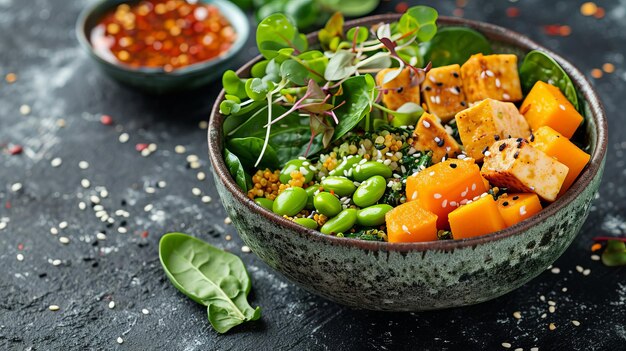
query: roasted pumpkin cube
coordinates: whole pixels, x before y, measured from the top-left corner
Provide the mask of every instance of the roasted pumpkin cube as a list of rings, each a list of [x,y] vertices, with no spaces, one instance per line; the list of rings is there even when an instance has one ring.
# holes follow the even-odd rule
[[[520,109],[533,130],[536,130],[543,126],[548,126],[565,136],[567,139],[571,138],[584,119],[567,98],[563,94],[559,88],[544,82],[538,81],[528,94],[521,106]]]
[[[461,239],[474,237],[487,234],[501,230],[506,228],[506,224],[499,211],[496,202],[491,195],[487,195],[460,207],[449,213],[448,217],[452,234],[454,239]]]
[[[453,65],[445,66],[431,69],[427,74],[422,86],[423,97],[429,112],[440,118],[443,122],[447,122],[453,118],[456,113],[466,108],[467,104],[464,92],[462,86],[463,86],[460,71],[460,67],[457,63]]]
[[[498,198],[497,202],[498,204],[498,209],[508,227],[518,223],[534,215],[542,210],[542,206],[539,197],[533,193],[514,193],[512,194],[504,194]]]
[[[482,175],[494,186],[503,187],[516,192],[536,193],[544,200],[552,202],[556,199],[568,173],[568,167],[541,151],[533,147],[525,140],[521,138],[516,139],[512,138],[495,142],[486,153],[481,171]]]
[[[438,163],[444,158],[455,157],[462,152],[459,145],[453,137],[449,135],[437,117],[428,113],[424,113],[421,117],[416,126],[413,135],[413,147],[418,150],[423,151],[431,150],[433,152],[432,161],[434,163]]]
[[[407,178],[406,187],[407,202],[417,201],[425,208],[438,216],[437,225],[438,229],[448,229],[449,227],[447,215],[457,207],[482,194],[487,190],[481,176],[479,168],[472,159],[451,159],[436,164],[423,170],[418,173]]]
[[[412,242],[433,241],[437,241],[437,215],[423,208],[419,202],[408,202],[398,206],[386,213],[385,217],[387,229],[388,242]]]
[[[461,68],[461,75],[463,82],[464,93],[469,103],[471,103],[488,98],[503,101],[515,102],[520,101],[523,97],[519,78],[516,55],[508,54],[487,55],[475,54],[466,61]]]
[[[517,109],[514,104],[506,102],[502,102],[491,99],[486,99],[469,108],[458,113],[455,118],[458,126],[459,134],[467,154],[478,161],[481,161],[487,148],[492,145],[494,141],[511,137],[517,138],[521,137],[526,138],[530,136],[530,129],[527,122]]]
[[[548,126],[544,126],[535,131],[531,140],[531,145],[535,148],[545,153],[549,156],[554,158],[568,167],[569,171],[561,188],[559,196],[568,190],[589,161],[590,155],[580,149],[564,136]]]
[[[382,101],[385,106],[390,109],[395,111],[396,110],[406,103],[410,102],[420,105],[420,88],[414,78],[415,73],[409,68],[404,68],[400,74],[392,80],[386,83],[383,83],[387,74],[393,74],[393,72],[398,70],[398,68],[389,68],[381,70],[377,73],[376,78],[377,85],[380,86],[383,92]]]

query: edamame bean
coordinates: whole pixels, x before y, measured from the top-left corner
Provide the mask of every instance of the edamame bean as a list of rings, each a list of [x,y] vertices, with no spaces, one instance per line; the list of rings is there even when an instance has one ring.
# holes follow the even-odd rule
[[[384,178],[389,178],[392,176],[392,172],[390,168],[382,163],[375,161],[368,161],[368,162],[357,164],[353,169],[352,175],[355,180],[361,182],[373,176],[378,175]]]
[[[342,211],[342,204],[340,200],[335,196],[328,192],[319,192],[314,198],[314,205],[316,210],[322,214],[328,217],[334,217]]]
[[[362,158],[359,154],[355,156],[349,156],[345,159],[334,169],[330,172],[329,171],[329,175],[334,176],[345,176],[344,171],[348,171],[356,164],[362,160]]]
[[[314,208],[314,200],[315,192],[320,189],[319,188],[319,184],[314,184],[305,189],[305,192],[306,190],[308,196],[307,201],[305,208],[309,210],[315,209]]]
[[[280,183],[286,184],[292,179],[291,174],[294,171],[298,171],[302,173],[305,179],[305,183],[309,182],[313,179],[314,173],[308,167],[311,165],[309,160],[294,159],[287,162],[281,171],[279,177]]]
[[[255,201],[255,203],[268,210],[273,211],[273,205],[274,201],[266,198],[256,198]]]
[[[371,206],[362,209],[357,212],[357,223],[362,226],[367,226],[369,227],[382,225],[385,221],[385,214],[393,209],[392,205],[384,204],[380,204]]]
[[[346,232],[352,228],[356,222],[357,214],[357,209],[346,209],[341,212],[335,217],[331,219],[323,225],[320,231],[325,234],[342,233]]]
[[[372,177],[361,183],[359,187],[356,190],[353,195],[353,200],[356,205],[362,208],[367,207],[374,204],[384,195],[386,188],[386,180],[381,176],[377,175]]]
[[[316,221],[310,218],[296,218],[295,217],[294,222],[307,228],[313,229],[317,229],[318,227],[318,225]]]
[[[303,188],[297,187],[292,187],[285,190],[275,198],[273,205],[273,212],[282,216],[282,215],[293,216],[300,212],[305,207],[308,197],[306,192]]]
[[[340,196],[349,196],[353,194],[356,189],[356,187],[352,181],[345,177],[341,176],[329,176],[320,182],[325,191],[332,191],[336,194]]]

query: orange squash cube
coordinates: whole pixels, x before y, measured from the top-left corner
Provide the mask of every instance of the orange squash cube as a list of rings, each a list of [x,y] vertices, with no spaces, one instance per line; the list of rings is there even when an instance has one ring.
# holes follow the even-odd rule
[[[533,87],[522,104],[520,110],[525,117],[530,126],[533,131],[538,129],[543,126],[549,126],[563,135],[567,138],[571,138],[584,119],[558,88],[554,86],[541,81],[538,81]]]
[[[497,201],[498,205],[498,209],[505,222],[507,227],[514,225],[534,215],[542,210],[542,206],[539,197],[533,193],[516,193],[512,194],[505,194],[499,197]]]
[[[497,203],[491,195],[486,195],[477,200],[460,207],[449,213],[448,217],[452,234],[455,239],[461,239],[474,237],[487,234],[501,230],[506,228],[506,224],[499,211]]]
[[[590,155],[580,149],[564,136],[547,125],[536,130],[533,138],[531,142],[532,146],[567,166],[569,169],[558,196],[561,196],[571,186],[590,159]]]
[[[402,204],[385,214],[387,229],[388,242],[412,242],[433,241],[437,241],[437,215],[423,208],[420,203],[415,201]]]
[[[425,208],[438,216],[437,229],[449,229],[448,214],[459,206],[482,194],[487,190],[479,168],[472,159],[459,160],[455,159],[450,159],[434,165],[418,173],[407,178],[406,187],[407,202],[417,201]]]
[[[462,152],[459,145],[453,137],[449,135],[441,123],[438,117],[428,113],[424,112],[414,129],[413,136],[413,147],[418,150],[423,151],[431,150],[433,152],[432,161],[434,163],[439,163],[445,156],[446,158],[455,157]]]
[[[398,69],[396,68],[387,68],[378,72],[376,76],[376,83],[383,89],[382,102],[388,108],[395,111],[406,103],[410,102],[420,105],[420,88],[419,84],[413,84],[413,75],[415,74],[410,68],[406,68],[396,77],[392,80],[383,84],[386,74]]]

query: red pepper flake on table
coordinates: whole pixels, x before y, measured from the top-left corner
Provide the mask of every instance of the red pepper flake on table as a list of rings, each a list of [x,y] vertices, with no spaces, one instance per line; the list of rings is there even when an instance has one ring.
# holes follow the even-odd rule
[[[180,0],[145,0],[135,4],[121,4],[113,11],[105,15],[91,33],[91,42],[96,52],[105,59],[135,67],[161,68],[167,72],[218,57],[227,51],[232,45],[236,37],[235,31],[216,6],[202,3],[190,3]]]

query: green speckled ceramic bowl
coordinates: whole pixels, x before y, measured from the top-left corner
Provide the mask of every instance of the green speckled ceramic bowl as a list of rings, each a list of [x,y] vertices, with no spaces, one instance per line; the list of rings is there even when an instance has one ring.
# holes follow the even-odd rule
[[[96,53],[89,39],[91,31],[98,23],[102,16],[122,3],[133,3],[139,0],[101,0],[84,9],[78,19],[76,26],[76,35],[81,45],[104,72],[118,81],[143,91],[157,94],[189,90],[203,86],[215,80],[219,80],[225,70],[232,68],[232,57],[242,49],[249,35],[249,23],[247,17],[236,5],[226,0],[201,0],[201,2],[215,5],[231,24],[237,34],[237,38],[229,50],[220,56],[210,60],[194,64],[169,72],[165,72],[161,69],[155,68],[134,68],[107,60]]]
[[[258,206],[241,191],[230,176],[222,157],[223,149],[222,123],[224,118],[219,112],[219,105],[224,96],[223,91],[216,102],[210,120],[208,136],[210,157],[214,170],[215,182],[222,201],[241,237],[257,256],[292,281],[312,292],[341,304],[373,310],[400,311],[432,310],[474,304],[493,299],[514,290],[540,274],[560,256],[574,239],[588,215],[588,209],[599,186],[603,172],[607,140],[607,123],[601,103],[590,84],[578,70],[558,55],[517,33],[493,25],[454,18],[441,18],[438,24],[467,26],[482,32],[491,42],[496,52],[522,54],[534,49],[544,50],[557,60],[571,77],[582,97],[582,106],[587,116],[586,123],[582,126],[586,140],[590,146],[591,160],[578,179],[564,196],[548,206],[539,214],[507,229],[484,236],[464,240],[397,244],[393,243],[362,241],[325,235],[298,225]],[[398,20],[398,15],[382,15],[348,22],[346,27]],[[256,58],[238,71],[241,76],[248,76],[251,66],[261,58]],[[308,37],[312,45],[318,36],[314,33]]]

